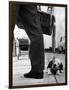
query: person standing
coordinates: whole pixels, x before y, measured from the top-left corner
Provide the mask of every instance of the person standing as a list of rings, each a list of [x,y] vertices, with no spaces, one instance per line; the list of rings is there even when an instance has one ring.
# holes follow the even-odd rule
[[[39,79],[43,78],[44,63],[44,47],[43,36],[43,32],[42,31],[40,22],[37,11],[37,5],[20,5],[19,14],[20,20],[21,18],[21,23],[22,23],[28,36],[29,37],[31,42],[30,45],[29,56],[31,64],[31,71],[28,73],[24,74],[24,77],[27,78],[32,78]]]

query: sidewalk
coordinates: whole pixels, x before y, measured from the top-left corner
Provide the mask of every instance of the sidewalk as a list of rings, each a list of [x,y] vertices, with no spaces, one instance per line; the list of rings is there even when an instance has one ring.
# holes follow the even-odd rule
[[[31,68],[30,63],[30,61],[28,57],[28,52],[23,52],[23,53],[19,58],[19,60],[17,60],[17,57],[14,57],[13,60],[14,64],[13,62],[13,86],[17,86],[30,85],[44,84],[51,84],[56,83],[56,81],[53,75],[48,75],[46,72],[46,70],[44,70],[44,78],[43,79],[39,79],[38,81],[38,79],[34,79],[24,78],[23,74],[29,72]],[[65,81],[65,73],[63,73],[61,74],[56,76],[58,83],[64,83]],[[52,53],[45,53],[45,67],[46,65],[47,67],[46,63],[48,63],[48,61],[46,60],[48,60],[52,57]],[[65,60],[63,59],[65,59],[65,55],[59,54],[61,55],[57,54],[56,53],[56,57],[58,57],[63,60],[63,64],[65,64]],[[65,68],[65,65],[64,66]]]

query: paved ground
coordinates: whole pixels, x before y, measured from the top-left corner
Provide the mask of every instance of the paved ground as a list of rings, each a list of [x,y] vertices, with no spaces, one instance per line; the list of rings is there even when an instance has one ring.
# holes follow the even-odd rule
[[[13,57],[13,86],[17,86],[30,85],[43,84],[51,84],[56,83],[56,81],[53,75],[48,75],[47,71],[46,73],[46,68],[47,64],[52,57],[53,55],[53,53],[45,53],[45,64],[44,77],[43,79],[39,79],[38,81],[38,79],[34,79],[24,78],[23,74],[29,72],[31,68],[30,63],[30,61],[28,57],[28,51],[23,51],[21,56],[19,57],[19,61],[17,57]],[[65,81],[65,72],[64,74],[65,71],[64,69],[64,71],[62,74],[56,75],[56,76],[58,83],[64,83]],[[63,54],[55,54],[56,57],[61,59],[63,63],[64,68],[65,68],[65,55]]]

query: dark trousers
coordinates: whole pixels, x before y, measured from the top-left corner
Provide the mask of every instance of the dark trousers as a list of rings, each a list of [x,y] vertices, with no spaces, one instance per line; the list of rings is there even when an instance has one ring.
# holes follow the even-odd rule
[[[42,72],[44,68],[44,50],[43,37],[42,33],[41,26],[38,15],[37,14],[37,6],[36,5],[32,6],[34,5],[21,5],[20,7],[19,16],[21,19],[22,24],[23,24],[27,34],[28,34],[29,37],[31,42],[30,45],[29,56],[31,63],[31,70],[35,71],[36,72]]]

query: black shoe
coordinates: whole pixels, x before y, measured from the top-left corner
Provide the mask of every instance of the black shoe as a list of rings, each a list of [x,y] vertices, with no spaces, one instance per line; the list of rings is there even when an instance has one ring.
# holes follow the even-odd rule
[[[43,70],[41,73],[30,71],[29,73],[25,74],[24,75],[25,78],[29,78],[42,79],[43,77]]]

